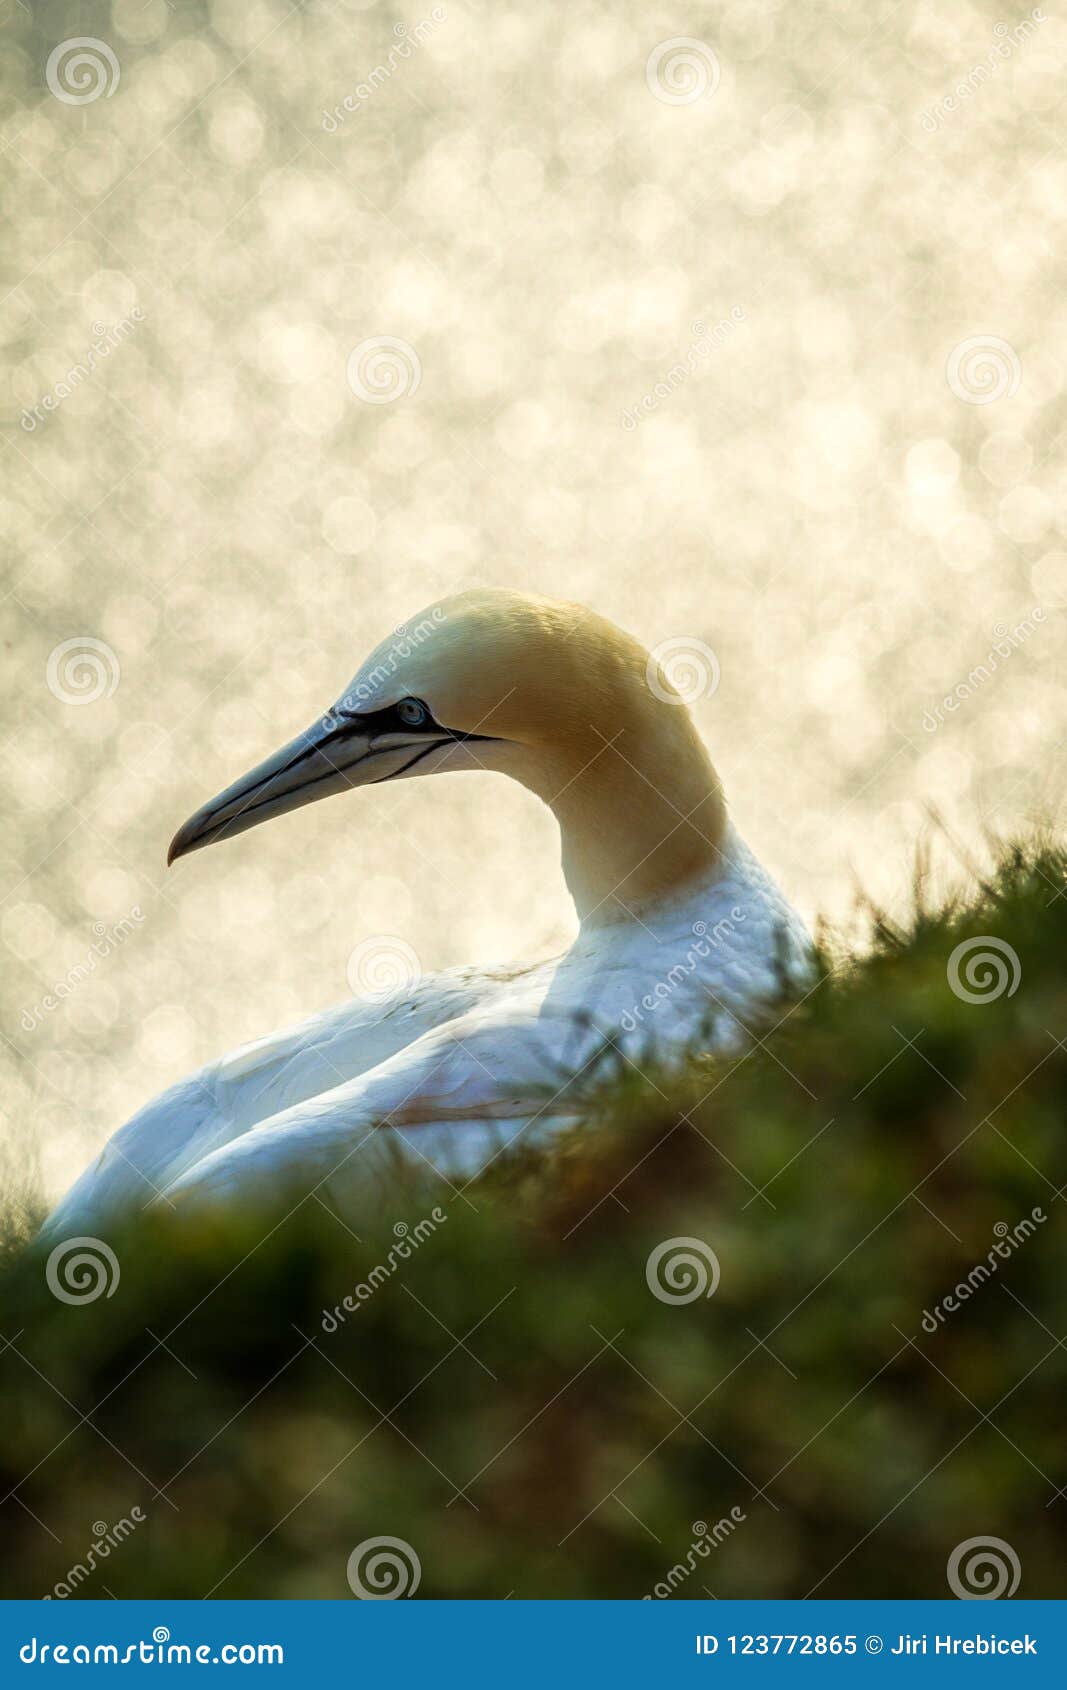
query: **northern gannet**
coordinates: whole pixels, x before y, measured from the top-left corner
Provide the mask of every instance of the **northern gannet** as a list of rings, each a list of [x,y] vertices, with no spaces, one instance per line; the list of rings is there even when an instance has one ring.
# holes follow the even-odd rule
[[[581,924],[573,946],[552,961],[486,970],[448,969],[385,1002],[355,999],[240,1049],[172,1086],[118,1131],[48,1219],[48,1235],[86,1233],[115,1215],[167,1199],[293,1201],[313,1190],[351,1208],[408,1165],[438,1182],[469,1179],[514,1141],[539,1144],[583,1116],[589,1099],[582,1091],[607,1040],[638,1064],[652,1051],[660,1065],[738,1047],[767,1003],[802,987],[810,966],[810,940],[803,923],[729,821],[720,784],[689,712],[654,658],[633,638],[580,604],[497,589],[446,597],[418,618],[427,636],[398,650],[395,638],[378,645],[326,716],[196,812],[172,839],[168,862],[322,797],[383,781],[457,770],[497,770],[515,778],[551,807],[560,826],[563,872]]]

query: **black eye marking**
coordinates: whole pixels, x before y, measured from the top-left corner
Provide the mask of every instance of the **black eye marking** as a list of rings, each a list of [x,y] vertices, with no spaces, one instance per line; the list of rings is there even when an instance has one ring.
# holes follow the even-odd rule
[[[398,730],[418,731],[425,730],[439,736],[439,741],[472,742],[491,741],[496,737],[451,728],[437,721],[429,707],[420,699],[408,696],[394,704],[375,711],[357,711],[348,707],[349,699],[342,701],[345,708],[338,708],[323,720],[323,744],[348,737],[352,732],[363,734],[373,741],[380,735],[396,734]],[[431,744],[419,757],[433,749]]]

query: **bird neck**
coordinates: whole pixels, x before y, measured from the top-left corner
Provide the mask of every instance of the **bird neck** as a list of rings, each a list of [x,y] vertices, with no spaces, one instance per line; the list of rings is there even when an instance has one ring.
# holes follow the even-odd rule
[[[535,779],[527,781],[553,810],[561,830],[561,860],[565,878],[583,928],[637,918],[661,903],[677,902],[695,882],[713,876],[722,860],[721,848],[726,826],[726,809],[718,777],[685,709],[677,711],[665,726],[661,717],[653,734],[623,728],[614,738],[585,743],[581,752],[544,757]]]

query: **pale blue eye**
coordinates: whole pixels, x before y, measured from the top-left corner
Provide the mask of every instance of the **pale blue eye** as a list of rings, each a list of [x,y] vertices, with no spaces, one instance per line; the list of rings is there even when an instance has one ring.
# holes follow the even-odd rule
[[[430,714],[426,706],[419,700],[412,698],[404,698],[397,706],[397,714],[404,725],[411,727],[418,727],[426,724],[430,718]]]

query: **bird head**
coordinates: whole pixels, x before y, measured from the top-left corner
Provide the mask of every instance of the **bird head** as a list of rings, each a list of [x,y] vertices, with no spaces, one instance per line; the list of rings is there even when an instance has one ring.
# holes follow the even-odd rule
[[[198,810],[179,830],[169,847],[168,862],[330,794],[383,782],[447,771],[487,769],[511,775],[554,807],[563,825],[584,806],[610,826],[604,807],[613,796],[632,813],[636,787],[644,815],[663,804],[663,832],[675,832],[677,818],[711,794],[719,806],[718,786],[688,711],[660,672],[650,686],[649,656],[639,642],[584,606],[512,591],[480,590],[444,598],[395,631],[371,652],[335,703],[309,728]]]

